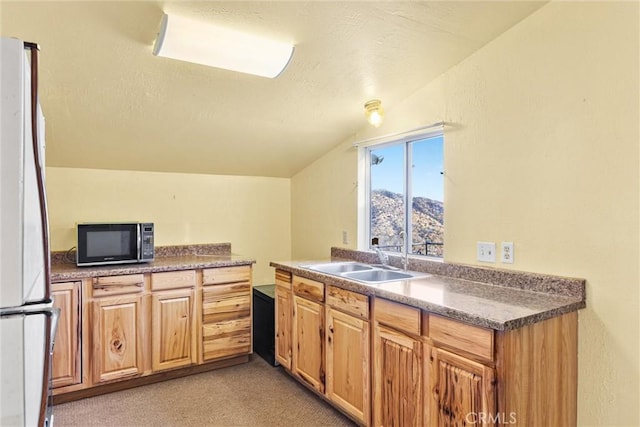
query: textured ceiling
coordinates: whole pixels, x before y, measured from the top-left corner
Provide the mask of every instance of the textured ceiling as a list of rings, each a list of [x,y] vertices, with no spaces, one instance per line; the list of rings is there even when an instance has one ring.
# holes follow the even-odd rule
[[[17,37],[41,44],[41,101],[47,122],[47,162],[48,166],[196,173],[290,177],[364,126],[363,102],[379,97],[387,110],[408,96],[543,5],[545,2],[462,2],[458,1],[388,2],[182,2],[97,2],[93,1],[57,2],[0,2],[0,35]],[[151,50],[163,12],[174,12],[295,44],[295,53],[285,72],[273,80],[153,56]]]

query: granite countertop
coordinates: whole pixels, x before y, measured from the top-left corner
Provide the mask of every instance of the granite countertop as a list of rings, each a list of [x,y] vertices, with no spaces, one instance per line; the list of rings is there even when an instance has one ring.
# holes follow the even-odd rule
[[[156,248],[156,257],[154,261],[146,263],[78,267],[75,263],[69,262],[69,254],[61,253],[52,254],[51,281],[58,281],[77,280],[91,277],[121,275],[208,268],[249,265],[254,264],[255,260],[240,255],[232,254],[230,244],[193,245],[170,246]],[[71,260],[76,256],[72,254]]]
[[[271,266],[308,278],[363,294],[380,297],[426,310],[430,312],[476,325],[497,330],[510,330],[586,307],[584,292],[575,294],[564,295],[560,292],[547,292],[533,291],[512,286],[508,284],[490,283],[432,274],[420,278],[375,284],[367,284],[307,269],[302,266],[325,262],[327,261],[306,261],[270,262]],[[567,281],[582,281],[582,279],[567,279]],[[542,275],[533,275],[537,278]]]

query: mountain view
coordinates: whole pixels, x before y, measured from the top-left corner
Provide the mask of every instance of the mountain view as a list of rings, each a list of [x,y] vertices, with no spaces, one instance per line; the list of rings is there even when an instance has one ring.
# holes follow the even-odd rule
[[[413,225],[412,236],[412,253],[417,254],[442,257],[442,247],[444,231],[443,220],[443,206],[442,202],[424,197],[414,197],[412,209],[412,221]],[[403,195],[386,190],[373,190],[371,198],[371,237],[379,237],[379,246],[384,250],[399,251],[402,241],[399,233],[403,228]],[[427,245],[427,243],[439,243],[439,245]]]

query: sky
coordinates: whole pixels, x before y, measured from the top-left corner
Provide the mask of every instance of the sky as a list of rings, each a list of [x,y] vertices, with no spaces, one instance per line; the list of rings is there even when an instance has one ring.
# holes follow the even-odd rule
[[[443,201],[443,161],[443,136],[434,137],[415,141],[410,143],[413,153],[413,197],[426,197],[436,200]],[[372,154],[384,158],[381,163],[371,166],[371,181],[373,190],[384,189],[398,193],[403,193],[403,174],[404,144],[399,144],[372,150]]]

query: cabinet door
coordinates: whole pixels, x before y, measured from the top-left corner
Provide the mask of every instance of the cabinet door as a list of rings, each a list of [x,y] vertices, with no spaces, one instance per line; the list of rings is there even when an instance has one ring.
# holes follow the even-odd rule
[[[484,365],[441,349],[429,346],[430,358],[430,391],[427,395],[430,422],[430,426],[455,426],[459,425],[474,426],[494,426],[497,419],[496,408],[496,392],[494,382],[495,373],[493,368]]]
[[[195,341],[194,326],[194,289],[180,289],[172,291],[155,292],[152,296],[152,371],[188,366],[194,362],[195,351],[193,345]]]
[[[338,406],[365,425],[369,425],[370,402],[369,343],[369,322],[346,314],[327,307],[326,360],[326,393],[328,398]]]
[[[415,339],[377,323],[374,329],[375,338],[374,347],[374,390],[373,401],[375,426],[418,426],[422,424],[422,370],[421,343]]]
[[[94,368],[93,377],[94,383],[96,383],[128,378],[141,374],[143,370],[142,344],[143,340],[141,335],[143,326],[142,299],[141,295],[126,295],[118,297],[95,299],[93,303],[93,364]]]
[[[205,286],[202,291],[202,351],[203,360],[206,361],[251,353],[251,282],[241,282],[232,284]]]
[[[319,392],[324,392],[325,379],[324,368],[324,305],[319,303],[307,300],[294,294],[293,298],[294,306],[293,315],[292,372]]]
[[[291,363],[292,353],[291,338],[292,316],[291,295],[290,291],[277,286],[276,288],[275,311],[275,336],[276,360],[286,369],[291,370]]]
[[[52,283],[52,290],[53,306],[60,309],[60,316],[58,320],[52,363],[52,384],[54,388],[62,387],[81,383],[81,362],[80,317],[80,282]]]

